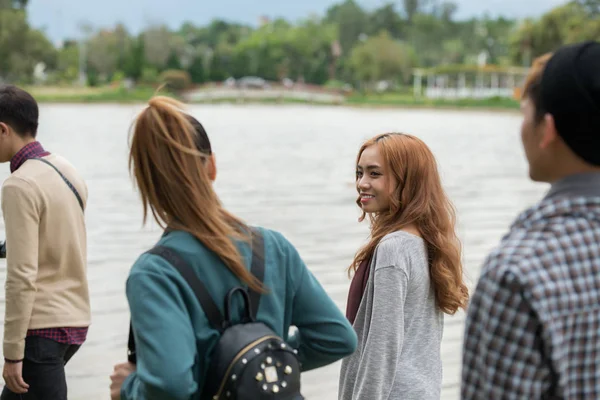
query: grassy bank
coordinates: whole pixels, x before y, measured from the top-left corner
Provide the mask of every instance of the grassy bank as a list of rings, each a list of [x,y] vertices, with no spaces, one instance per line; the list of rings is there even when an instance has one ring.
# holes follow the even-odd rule
[[[120,88],[105,87],[99,88],[48,87],[32,87],[28,89],[33,96],[41,103],[135,103],[146,102],[156,93],[156,89],[149,87],[142,87],[131,90]],[[160,94],[167,95],[171,95],[163,89]]]
[[[495,98],[480,100],[473,99],[451,100],[435,100],[423,98],[415,98],[409,93],[387,93],[383,94],[355,94],[348,97],[342,105],[357,107],[443,108],[466,109],[517,110],[520,103],[514,99],[500,98]],[[141,87],[131,90],[107,87],[101,88],[52,87],[32,87],[28,89],[40,103],[141,103],[145,102],[156,93],[156,89],[151,87]],[[335,105],[327,102],[310,102],[294,99],[247,99],[241,100],[234,98],[225,98],[216,100],[210,100],[209,103],[280,104],[300,104]],[[163,89],[159,94],[174,96]]]
[[[416,98],[410,94],[385,93],[387,94],[382,94],[354,95],[347,98],[345,104],[349,105],[366,106],[414,107],[425,108],[468,108],[487,109],[510,110],[519,110],[519,101],[508,98],[472,99],[442,100],[429,99],[425,98]]]

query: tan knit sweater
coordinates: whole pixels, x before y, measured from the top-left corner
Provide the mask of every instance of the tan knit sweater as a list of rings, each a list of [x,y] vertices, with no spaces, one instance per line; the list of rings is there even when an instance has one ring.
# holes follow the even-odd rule
[[[6,302],[3,351],[5,358],[16,360],[23,358],[27,330],[58,327],[89,327],[91,316],[86,268],[87,252],[86,231],[84,215],[74,194],[53,168],[38,160],[29,160],[6,179],[2,187],[2,210],[5,223],[7,250]],[[62,157],[53,154],[45,158],[57,167],[77,189],[85,205],[88,197],[86,184],[71,164]]]

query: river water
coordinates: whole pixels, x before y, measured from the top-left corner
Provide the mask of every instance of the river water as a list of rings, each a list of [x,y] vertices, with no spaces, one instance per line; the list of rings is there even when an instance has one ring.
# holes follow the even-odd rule
[[[189,109],[205,126],[213,143],[219,170],[215,187],[226,207],[248,222],[279,230],[294,243],[307,264],[343,311],[349,283],[345,270],[357,249],[368,237],[367,223],[357,223],[359,212],[354,202],[356,194],[353,183],[355,156],[362,141],[378,133],[400,131],[417,135],[431,147],[439,162],[444,185],[458,210],[458,232],[463,243],[466,274],[471,288],[476,282],[484,257],[497,243],[517,214],[540,198],[548,187],[529,182],[518,135],[520,116],[514,113],[471,111],[364,109],[336,107],[233,105],[193,105]],[[124,283],[131,265],[140,253],[152,246],[161,233],[153,223],[143,228],[141,206],[127,169],[129,126],[143,105],[65,105],[43,104],[41,108],[39,139],[47,149],[67,157],[80,170],[87,182],[90,196],[87,211],[89,271],[93,319],[87,342],[67,367],[70,400],[109,399],[109,376],[115,363],[125,360],[129,314],[124,292]],[[442,350],[444,367],[443,400],[458,400],[464,313],[446,318]],[[339,363],[303,375],[303,391],[308,400],[337,399]],[[4,292],[0,296],[0,319],[4,314]],[[6,164],[0,172],[0,180],[4,180],[9,172]],[[0,263],[0,280],[5,281],[5,264]]]

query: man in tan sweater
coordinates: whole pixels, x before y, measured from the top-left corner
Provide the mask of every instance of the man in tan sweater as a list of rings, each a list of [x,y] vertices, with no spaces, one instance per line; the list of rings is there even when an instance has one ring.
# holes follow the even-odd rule
[[[1,202],[6,232],[6,291],[3,353],[5,361],[3,375],[6,385],[0,396],[0,400],[19,399],[38,399],[67,400],[67,389],[64,366],[85,341],[91,317],[86,269],[86,232],[84,212],[88,194],[86,184],[71,164],[63,158],[45,151],[36,138],[38,123],[38,105],[30,94],[14,86],[0,86],[0,162],[10,162],[11,175],[3,182]]]

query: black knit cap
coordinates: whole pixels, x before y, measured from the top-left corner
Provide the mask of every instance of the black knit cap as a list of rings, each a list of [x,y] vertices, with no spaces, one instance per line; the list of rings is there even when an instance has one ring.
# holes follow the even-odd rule
[[[588,163],[600,166],[600,43],[593,41],[580,43],[564,46],[557,50],[548,62],[544,70],[541,83],[541,106],[544,111],[553,115],[558,133],[569,147],[580,157]]]

